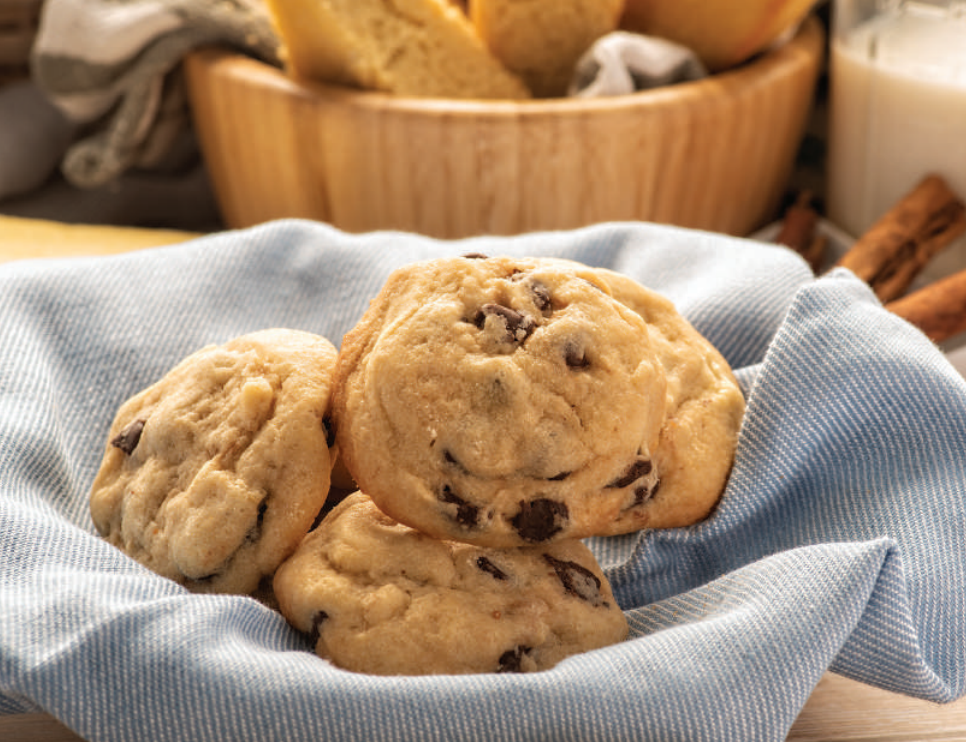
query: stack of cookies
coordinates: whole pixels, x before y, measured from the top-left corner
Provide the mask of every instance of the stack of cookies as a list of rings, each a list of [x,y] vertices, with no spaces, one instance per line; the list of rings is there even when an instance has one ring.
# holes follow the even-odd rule
[[[268,331],[200,352],[120,409],[91,497],[99,532],[139,561],[195,590],[252,592],[272,578],[277,606],[295,627],[310,635],[317,653],[345,669],[380,674],[462,673],[542,670],[570,655],[621,641],[629,629],[601,568],[581,538],[692,524],[708,516],[725,486],[744,409],[744,400],[725,359],[662,298],[622,275],[562,260],[466,256],[411,264],[393,273],[356,326],[344,338],[337,357],[325,339],[285,330]],[[325,502],[335,455],[358,489],[335,504]],[[284,336],[291,358],[272,355]]]

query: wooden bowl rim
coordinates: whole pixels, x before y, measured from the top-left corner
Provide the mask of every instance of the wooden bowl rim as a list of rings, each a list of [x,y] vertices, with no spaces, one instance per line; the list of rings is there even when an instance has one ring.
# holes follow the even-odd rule
[[[684,82],[625,95],[591,98],[568,98],[523,100],[473,100],[400,96],[387,92],[359,90],[339,85],[290,78],[282,69],[239,52],[217,47],[202,48],[188,54],[188,74],[215,75],[222,79],[229,78],[254,87],[274,88],[283,93],[319,103],[330,103],[403,114],[424,114],[482,117],[523,117],[617,111],[629,108],[676,107],[681,105],[705,103],[709,100],[753,91],[798,72],[817,61],[823,48],[824,32],[818,19],[812,14],[802,22],[792,38],[738,67],[696,81]]]

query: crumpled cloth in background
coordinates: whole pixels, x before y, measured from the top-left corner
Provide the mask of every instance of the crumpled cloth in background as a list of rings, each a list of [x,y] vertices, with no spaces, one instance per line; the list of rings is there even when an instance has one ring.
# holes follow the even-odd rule
[[[688,48],[669,40],[621,31],[617,31],[599,38],[578,61],[573,80],[568,92],[571,96],[590,97],[622,95],[663,86],[702,79],[709,73],[695,53]]]
[[[190,132],[185,86],[181,76],[173,73],[188,52],[204,45],[215,44],[234,47],[270,62],[277,62],[278,43],[261,0],[45,0],[31,57],[31,78],[70,121],[84,130],[63,154],[62,170],[69,182],[85,188],[106,184],[131,167],[176,167],[178,156],[190,151],[183,140]]]
[[[217,741],[230,740],[680,740],[718,742],[781,742],[822,675],[829,670],[899,693],[945,703],[966,694],[966,381],[923,334],[883,308],[866,285],[843,269],[816,279],[803,259],[783,247],[648,224],[608,224],[575,231],[447,242],[392,232],[351,236],[315,222],[282,221],[194,240],[183,245],[107,258],[17,262],[0,266],[0,713],[48,711],[87,740]],[[555,255],[617,270],[666,295],[733,365],[748,402],[730,483],[713,515],[696,526],[589,540],[631,625],[628,641],[566,659],[545,673],[378,678],[344,671],[319,658],[279,614],[248,597],[194,594],[138,565],[94,533],[87,497],[116,408],[200,346],[273,325],[314,331],[339,344],[393,269],[412,260],[466,254]]]

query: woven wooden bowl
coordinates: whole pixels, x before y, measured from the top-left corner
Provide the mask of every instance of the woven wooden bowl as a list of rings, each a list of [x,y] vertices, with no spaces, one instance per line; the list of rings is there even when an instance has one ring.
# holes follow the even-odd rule
[[[203,50],[189,57],[186,67],[195,126],[224,218],[229,227],[242,227],[277,218],[300,217],[324,221],[351,233],[393,228],[443,238],[574,228],[604,221],[651,221],[742,235],[772,219],[791,172],[812,101],[823,48],[823,31],[817,20],[809,19],[790,42],[740,68],[699,81],[618,97],[590,100],[566,99],[519,102],[486,102],[404,98],[325,85],[295,83],[278,69],[224,50]]]

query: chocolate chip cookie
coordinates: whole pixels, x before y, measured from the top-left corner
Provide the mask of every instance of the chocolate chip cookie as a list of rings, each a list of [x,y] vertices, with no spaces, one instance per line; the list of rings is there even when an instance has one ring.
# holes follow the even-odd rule
[[[344,339],[336,374],[333,413],[346,466],[360,486],[392,518],[437,537],[502,548],[572,538],[692,524],[708,514],[720,496],[730,470],[745,402],[726,361],[664,298],[619,274],[563,260],[474,257],[419,262],[394,272],[357,326]]]
[[[98,531],[111,543],[153,570],[199,592],[252,593],[296,547],[312,525],[328,494],[333,454],[326,416],[337,350],[328,340],[303,331],[272,329],[245,335],[223,345],[206,347],[188,357],[157,382],[123,404],[116,414],[90,496],[91,515]]]
[[[628,631],[626,620],[591,552],[580,541],[566,540],[543,546],[501,550],[431,538],[388,517],[359,491],[339,503],[279,569],[273,582],[280,609],[293,626],[311,636],[316,653],[344,669],[382,675],[401,675],[536,671],[550,668],[569,655],[623,641]]]
[[[394,272],[355,328],[343,338],[333,391],[333,415],[344,463],[359,486],[392,518],[434,536],[503,549],[607,532],[625,511],[638,507],[652,496],[661,478],[652,460],[666,416],[667,376],[643,318],[613,297],[608,286],[594,271],[552,260],[468,257],[413,263]]]

